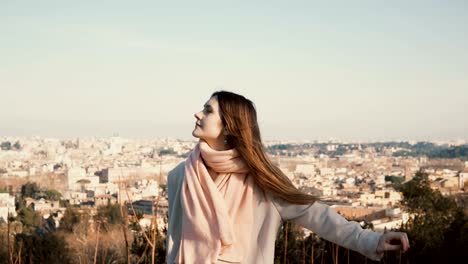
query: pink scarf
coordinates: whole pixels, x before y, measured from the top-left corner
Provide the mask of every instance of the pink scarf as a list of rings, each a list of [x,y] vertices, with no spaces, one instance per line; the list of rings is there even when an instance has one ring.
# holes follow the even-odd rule
[[[213,149],[204,141],[200,141],[188,157],[185,166],[185,178],[181,193],[181,202],[183,210],[181,245],[176,263],[215,263],[220,260],[236,263],[240,263],[248,250],[253,221],[253,177],[248,175],[248,169],[236,150],[217,151]],[[219,174],[214,182],[208,171],[207,166]]]

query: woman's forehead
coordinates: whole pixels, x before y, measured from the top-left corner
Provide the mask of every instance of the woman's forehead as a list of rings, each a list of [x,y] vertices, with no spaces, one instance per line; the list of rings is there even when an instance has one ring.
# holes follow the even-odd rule
[[[212,97],[205,103],[205,106],[209,105],[214,108],[217,109],[218,109],[218,101],[216,96]]]

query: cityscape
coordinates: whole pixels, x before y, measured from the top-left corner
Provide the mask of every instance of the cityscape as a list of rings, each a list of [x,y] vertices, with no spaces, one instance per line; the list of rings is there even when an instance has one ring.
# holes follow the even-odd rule
[[[197,1],[57,1],[0,1],[0,198],[0,264],[44,263],[51,264],[150,264],[171,262],[175,254],[202,258],[216,250],[199,251],[193,248],[227,242],[210,235],[210,243],[197,238],[189,247],[190,255],[176,247],[187,241],[178,230],[198,231],[198,221],[211,220],[203,202],[182,205],[173,191],[175,171],[202,139],[215,149],[237,148],[253,176],[254,198],[259,198],[259,206],[254,206],[255,232],[235,230],[237,238],[251,234],[256,247],[235,240],[267,264],[410,263],[464,263],[468,257],[468,57],[468,1],[217,1],[213,0]],[[222,90],[244,96],[250,109],[245,113],[220,101],[214,105],[213,94]],[[241,183],[220,178],[207,166],[212,179],[219,179],[236,194]],[[311,230],[303,228],[305,216],[323,220]],[[248,127],[252,129],[255,142],[252,149],[235,141],[250,142],[250,136],[242,135]],[[283,206],[268,200],[265,191],[291,202]],[[203,212],[192,226],[186,217],[190,209]],[[250,225],[250,217],[234,226],[217,219],[218,224],[239,228]],[[326,207],[327,218],[313,210],[302,210],[303,202],[307,208]],[[289,207],[300,208],[301,216],[284,216]],[[219,249],[238,258],[237,247]],[[229,132],[233,122],[237,124],[240,136]],[[209,191],[217,196],[216,188],[208,186],[197,193]],[[353,228],[355,235],[340,231],[343,226]],[[208,224],[202,233],[220,231]],[[221,202],[216,215],[227,216]],[[343,225],[325,228],[337,218]],[[338,240],[322,234],[324,230],[335,233]],[[224,132],[214,134],[214,124]],[[208,138],[195,134],[204,132],[213,136]],[[229,205],[230,212],[244,212]],[[245,196],[234,196],[238,203]]]
[[[86,138],[60,139],[36,137],[1,137],[0,164],[0,222],[4,231],[7,221],[9,226],[15,226],[13,233],[31,232],[35,229],[60,230],[71,208],[79,209],[78,214],[86,214],[93,217],[79,219],[86,222],[88,232],[99,232],[99,208],[114,206],[125,209],[120,212],[138,226],[140,231],[157,227],[161,235],[167,227],[167,190],[166,185],[167,173],[184,160],[197,142],[193,140],[163,139],[133,139],[115,136],[107,138]],[[461,140],[448,142],[388,142],[360,143],[329,141],[296,142],[298,141],[265,141],[265,148],[273,162],[285,173],[295,186],[305,192],[319,196],[322,201],[328,204],[337,212],[349,220],[371,225],[374,230],[380,232],[401,228],[413,216],[402,202],[403,193],[395,188],[395,184],[409,183],[418,172],[426,173],[432,189],[446,196],[466,197],[466,186],[468,179],[467,143]],[[28,222],[25,218],[24,207],[41,219],[36,219],[34,228],[27,231]],[[305,228],[302,232],[304,237],[311,233]]]

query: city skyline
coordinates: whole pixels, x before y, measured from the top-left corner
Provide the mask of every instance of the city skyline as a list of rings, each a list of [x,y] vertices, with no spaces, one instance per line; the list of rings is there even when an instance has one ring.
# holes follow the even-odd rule
[[[240,93],[256,103],[261,131],[264,139],[376,141],[407,140],[423,141],[468,139],[467,107],[468,91],[468,53],[467,4],[461,1],[444,2],[432,1],[393,2],[362,1],[360,6],[344,1],[335,6],[301,1],[294,6],[278,1],[267,3],[203,1],[184,5],[143,1],[137,4],[120,1],[101,1],[59,2],[47,1],[22,3],[10,1],[0,3],[0,33],[3,37],[0,45],[0,136],[90,137],[118,135],[137,138],[164,137],[190,139],[194,123],[193,113],[199,111],[212,92],[222,89]]]

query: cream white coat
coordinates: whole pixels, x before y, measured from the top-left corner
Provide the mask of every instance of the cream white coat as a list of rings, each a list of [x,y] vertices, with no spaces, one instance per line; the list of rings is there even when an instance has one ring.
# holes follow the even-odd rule
[[[348,221],[326,205],[318,202],[310,205],[302,205],[292,204],[281,199],[268,194],[264,196],[261,190],[255,185],[254,194],[254,223],[249,246],[250,250],[244,258],[243,263],[268,264],[274,263],[274,256],[275,242],[279,228],[284,220],[289,220],[312,231],[321,237],[349,249],[357,251],[373,260],[380,260],[384,254],[376,254],[377,244],[382,234],[361,228],[357,222]],[[166,241],[167,249],[167,263],[174,263],[178,253],[181,239],[182,221],[183,210],[180,201],[180,193],[185,175],[185,163],[184,161],[169,173],[167,181],[169,210],[168,228]]]

